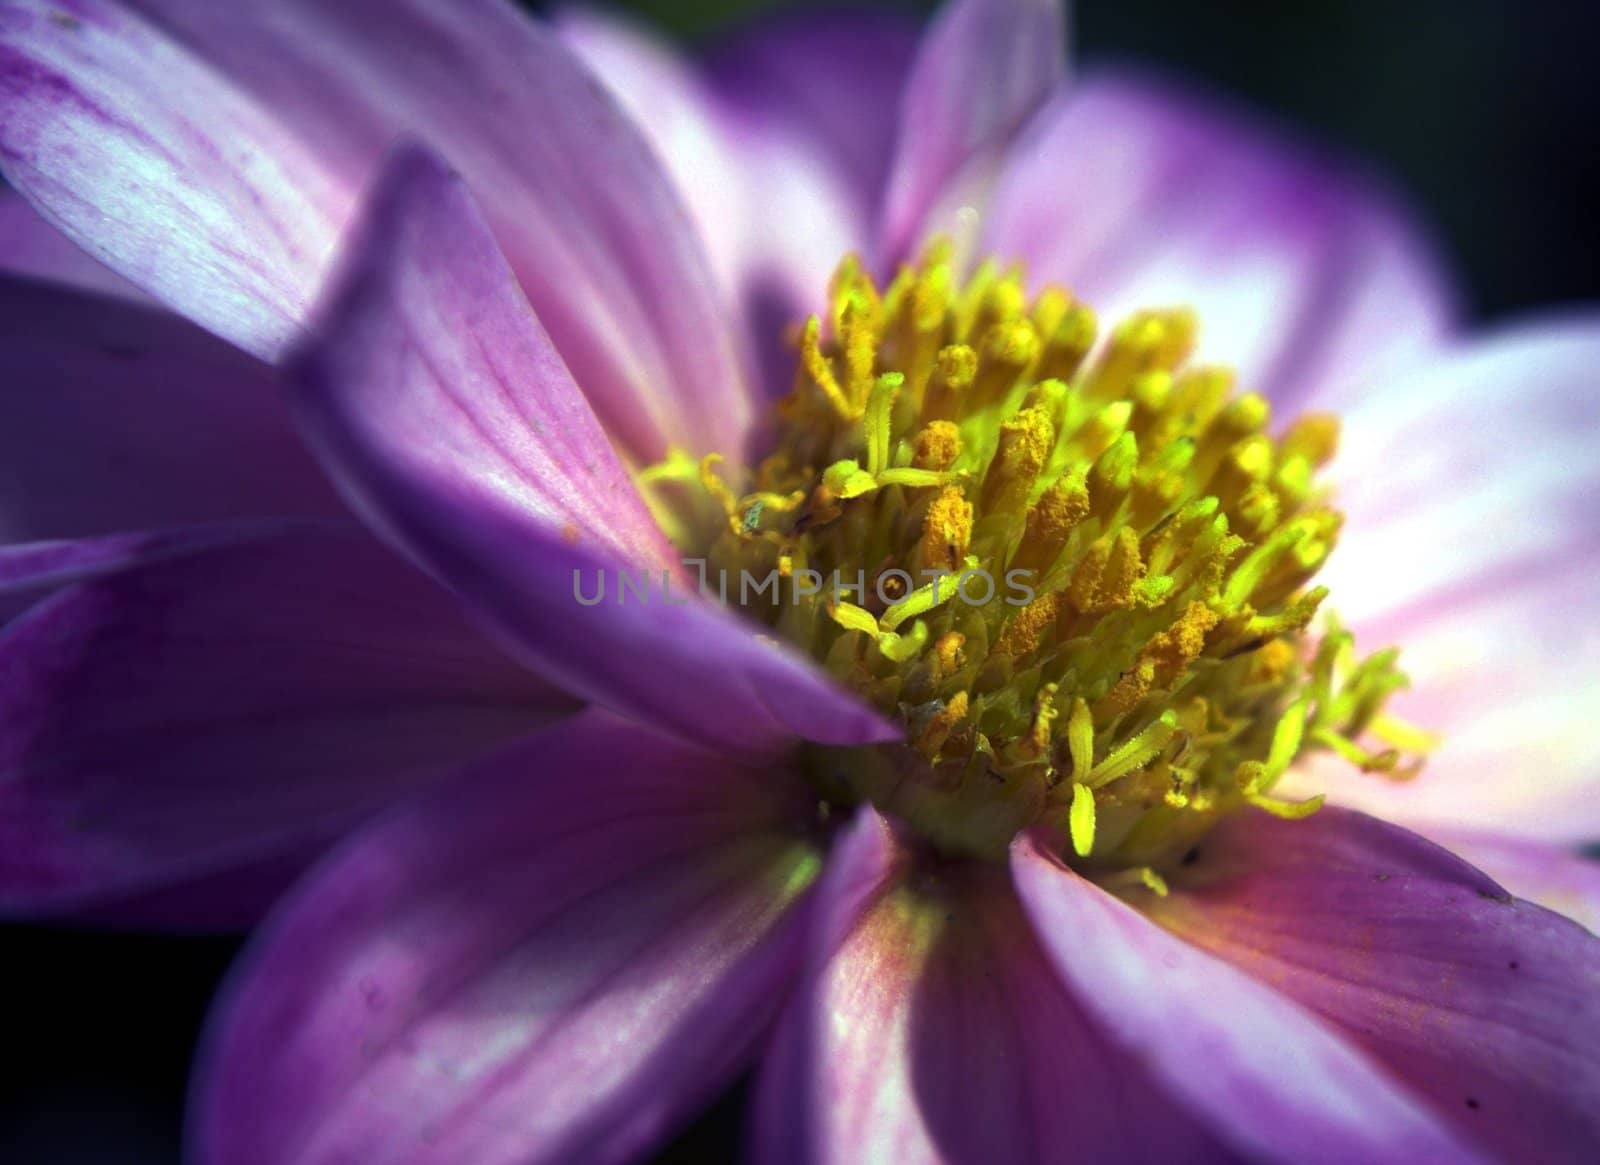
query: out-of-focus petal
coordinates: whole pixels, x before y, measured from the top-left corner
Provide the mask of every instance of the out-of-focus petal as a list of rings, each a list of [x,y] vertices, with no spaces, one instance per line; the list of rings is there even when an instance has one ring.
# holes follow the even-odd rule
[[[648,136],[682,193],[701,232],[731,315],[740,320],[748,349],[758,355],[762,383],[771,394],[787,390],[792,384],[794,353],[785,331],[807,315],[822,310],[829,278],[841,256],[864,245],[873,205],[853,184],[831,144],[812,126],[758,104],[747,105],[712,88],[707,79],[664,42],[620,18],[584,9],[563,11],[557,23],[563,36],[606,84]]]
[[[68,586],[8,623],[0,633],[0,902],[7,914],[82,911],[260,864],[324,841],[378,805],[573,706],[484,643],[450,597],[357,530],[283,526],[236,538],[196,536],[190,553],[171,552]]]
[[[1022,902],[1065,985],[1120,1045],[1242,1155],[1253,1159],[1337,1163],[1471,1160],[1453,1133],[1371,1060],[1292,1000],[1152,924],[1132,907],[1070,871],[1029,837],[1015,843],[1011,862]]]
[[[884,267],[902,260],[926,233],[949,233],[953,224],[929,220],[958,180],[963,185],[978,179],[974,173],[995,164],[1014,133],[1059,84],[1065,73],[1065,21],[1063,0],[950,0],[924,34],[899,104],[899,133],[878,228],[876,256]]]
[[[1390,824],[1331,807],[1304,821],[1292,822],[1253,812],[1230,818],[1205,840],[1169,898],[1146,905],[1156,920],[1313,1009],[1380,1060],[1458,1128],[1504,1161],[1587,1162],[1600,1142],[1600,1059],[1600,940],[1569,920],[1510,896],[1489,878],[1435,845]]]
[[[590,714],[482,765],[475,773],[373,825],[328,861],[259,937],[225,999],[200,1070],[192,1131],[197,1159],[207,1165],[313,1165],[354,1160],[489,1165],[633,1160],[727,1081],[748,1060],[800,957],[804,915],[794,908],[820,863],[786,816],[795,788],[770,769],[752,771],[605,716]]]
[[[1143,1068],[1116,1051],[1090,1023],[1056,977],[1029,929],[1003,871],[980,867],[946,867],[932,877],[916,878],[882,818],[869,808],[862,810],[831,858],[819,890],[808,972],[784,1017],[760,1081],[754,1132],[756,1157],[767,1165],[870,1161],[979,1161],[1015,1165],[1058,1159],[1201,1162],[1228,1158],[1200,1125],[1157,1093]]]
[[[137,15],[107,0],[76,0],[68,7],[49,0],[5,0],[0,15],[0,170],[57,226],[99,260],[184,314],[258,356],[271,359],[294,340],[332,249],[348,194],[333,186],[321,164],[282,126],[201,59]]]
[[[697,235],[675,190],[643,136],[554,34],[503,0],[275,0],[271,3],[215,3],[211,0],[129,0],[199,52],[294,131],[350,192],[364,185],[398,136],[427,141],[465,175],[537,313],[608,427],[641,461],[658,459],[670,446],[738,455],[754,410],[736,348]]]
[[[897,12],[823,11],[775,15],[753,23],[716,48],[707,65],[714,90],[731,114],[769,132],[786,134],[811,146],[846,179],[850,205],[865,218],[877,209],[893,157],[900,98],[917,49],[918,25]],[[864,237],[853,240],[853,246],[864,246]]]
[[[136,287],[95,259],[42,218],[26,199],[9,188],[0,187],[0,273],[136,299],[143,297]]]
[[[704,601],[687,597],[685,577],[517,286],[460,184],[423,150],[407,150],[396,158],[330,306],[318,341],[298,359],[298,402],[314,443],[350,499],[416,561],[467,598],[511,646],[575,692],[700,739],[765,750],[784,746],[797,734],[835,744],[884,738],[894,731],[806,661]],[[637,581],[633,603],[620,590],[623,570]],[[637,579],[651,595],[638,600]]]
[[[1338,389],[1370,384],[1370,376],[1434,349],[1456,319],[1455,295],[1424,235],[1394,198],[1344,166],[1209,98],[1151,78],[1111,73],[1087,77],[1055,100],[1014,145],[989,208],[982,252],[1025,261],[1033,278],[1063,283],[1096,310],[1107,329],[1133,309],[1187,305],[1199,313],[1201,360],[1234,366],[1244,387],[1266,393],[1285,414],[1319,394],[1326,403]]]
[[[1459,830],[1435,830],[1427,836],[1485,872],[1514,895],[1562,914],[1600,936],[1600,862],[1574,849],[1499,833]]]
[[[128,530],[274,515],[327,515],[343,512],[340,503],[296,434],[269,368],[172,314],[121,299],[0,277],[0,542],[81,537]]]
[[[1398,785],[1327,763],[1308,769],[1303,779],[1342,802],[1426,828],[1492,829],[1582,844],[1600,835],[1600,684],[1600,587],[1600,394],[1594,390],[1600,361],[1600,316],[1513,327],[1465,345],[1446,360],[1356,400],[1345,414],[1335,502],[1348,515],[1340,546],[1319,579],[1331,588],[1329,604],[1369,650],[1395,643],[1413,687],[1392,700],[1391,711],[1443,738],[1419,779]]]

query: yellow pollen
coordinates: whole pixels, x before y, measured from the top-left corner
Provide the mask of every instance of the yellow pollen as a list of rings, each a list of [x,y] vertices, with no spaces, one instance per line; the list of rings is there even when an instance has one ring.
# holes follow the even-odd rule
[[[680,456],[639,476],[665,526],[737,591],[741,576],[777,581],[743,611],[794,643],[907,731],[902,744],[807,752],[806,766],[829,804],[871,801],[947,851],[1001,860],[1017,831],[1041,825],[1062,839],[1065,858],[1110,884],[1165,892],[1165,875],[1220,816],[1249,805],[1291,819],[1316,811],[1321,798],[1296,803],[1273,794],[1284,773],[1309,750],[1327,750],[1389,780],[1414,776],[1429,736],[1382,713],[1385,699],[1405,682],[1392,651],[1358,660],[1350,635],[1325,615],[1321,639],[1308,632],[1327,594],[1312,579],[1337,543],[1341,519],[1316,475],[1338,449],[1338,420],[1306,415],[1275,436],[1266,399],[1237,390],[1230,370],[1190,364],[1201,325],[1187,308],[1141,311],[1100,335],[1094,311],[1057,286],[1030,296],[1021,271],[987,263],[963,280],[943,243],[880,288],[854,256],[838,265],[826,311],[800,328],[794,388],[777,407],[777,441],[769,456],[738,482],[712,457],[695,466]]]

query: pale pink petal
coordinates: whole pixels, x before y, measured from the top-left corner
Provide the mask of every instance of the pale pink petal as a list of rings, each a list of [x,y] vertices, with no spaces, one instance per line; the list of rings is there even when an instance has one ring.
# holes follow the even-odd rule
[[[1323,788],[1345,803],[1422,826],[1491,829],[1578,843],[1600,837],[1600,684],[1600,593],[1593,581],[1600,564],[1600,395],[1593,386],[1600,361],[1600,319],[1580,318],[1510,328],[1465,345],[1417,375],[1393,381],[1347,410],[1341,456],[1331,469],[1347,520],[1340,546],[1319,579],[1331,588],[1329,604],[1368,650],[1397,644],[1413,688],[1392,701],[1392,711],[1443,738],[1419,779],[1400,786],[1329,763],[1307,770],[1296,789]]]
[[[1304,821],[1287,821],[1254,811],[1228,818],[1205,840],[1173,883],[1172,895],[1143,904],[1156,920],[1313,1010],[1396,1073],[1442,1117],[1504,1162],[1588,1163],[1600,1141],[1600,1058],[1600,940],[1568,919],[1512,897],[1482,873],[1413,833],[1349,811],[1327,808]]]
[[[796,787],[781,772],[741,770],[712,755],[592,713],[497,760],[365,831],[324,866],[260,936],[226,996],[198,1076],[192,1130],[196,1159],[206,1165],[331,1165],[356,1161],[492,1165],[636,1160],[747,1063],[799,960],[804,914],[795,909],[819,862],[787,816]]]
[[[999,868],[934,862],[913,871],[914,856],[898,848],[884,819],[867,807],[839,841],[820,886],[807,975],[786,1013],[760,1079],[754,1130],[756,1159],[768,1164],[969,1161],[1008,1165],[1067,1159],[1140,1162],[1225,1160],[1229,1157],[1196,1121],[1154,1092],[1148,1072],[1109,1045],[1058,980],[1020,912],[1008,878]]]
[[[1452,1161],[1473,1160],[1453,1133],[1396,1085],[1394,1078],[1311,1014],[1277,991],[1160,929],[1127,904],[1069,870],[1030,837],[1013,845],[1012,868],[1023,904],[1064,983],[1118,1044],[1244,1157],[1310,1163]]]
[[[1013,134],[1059,84],[1065,73],[1065,21],[1062,0],[949,0],[925,34],[899,104],[900,129],[878,227],[877,258],[886,266],[899,261],[928,233],[948,233],[952,226],[935,212],[949,201],[952,185],[970,182],[974,173],[994,165]]]
[[[1434,350],[1456,320],[1455,294],[1424,234],[1396,197],[1350,167],[1207,95],[1138,74],[1100,73],[1070,87],[1036,118],[1013,147],[988,209],[981,251],[1025,263],[1034,280],[1062,282],[1097,312],[1106,328],[1138,308],[1190,306],[1200,319],[1199,359],[1236,368],[1244,388],[1266,392],[1283,417],[1294,414],[1315,394],[1328,402],[1338,390],[1368,386],[1372,376]]]

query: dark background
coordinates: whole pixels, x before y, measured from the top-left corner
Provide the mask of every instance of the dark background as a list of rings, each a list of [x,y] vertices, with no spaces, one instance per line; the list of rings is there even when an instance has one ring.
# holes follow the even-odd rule
[[[1592,218],[1600,200],[1600,96],[1593,48],[1600,33],[1600,4],[1554,0],[1346,0],[1318,3],[1168,0],[1079,0],[1075,20],[1076,50],[1082,59],[1128,59],[1157,64],[1246,99],[1387,169],[1431,217],[1460,271],[1479,319],[1495,319],[1561,300],[1595,299],[1600,291],[1600,247]],[[99,935],[60,928],[0,928],[0,1165],[169,1162],[176,1159],[181,1108],[192,1049],[209,999],[237,947],[231,939]],[[707,38],[753,12],[804,6],[759,0],[637,0],[630,6],[690,41]],[[714,1109],[664,1159],[701,1162],[733,1159],[742,1111],[737,1094]]]

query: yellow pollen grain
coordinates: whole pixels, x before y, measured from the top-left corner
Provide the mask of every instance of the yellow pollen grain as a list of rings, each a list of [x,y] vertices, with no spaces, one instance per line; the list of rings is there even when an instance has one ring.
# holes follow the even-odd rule
[[[922,533],[917,545],[914,565],[919,578],[922,571],[935,570],[958,571],[969,549],[973,523],[973,507],[958,488],[946,486],[938,495],[929,507],[924,519]]]
[[[956,424],[947,420],[934,420],[927,425],[916,435],[912,458],[912,467],[937,472],[947,471],[954,465],[961,452],[960,430]]]
[[[1048,416],[1040,409],[1023,409],[1000,426],[998,447],[983,483],[981,502],[984,512],[1007,511],[1022,511],[1050,455],[1054,439],[1054,429]]]
[[[1048,488],[1029,511],[1025,533],[1012,563],[1013,567],[1039,575],[1049,569],[1065,549],[1072,532],[1089,513],[1090,499],[1086,481],[1081,476],[1065,475]]]

